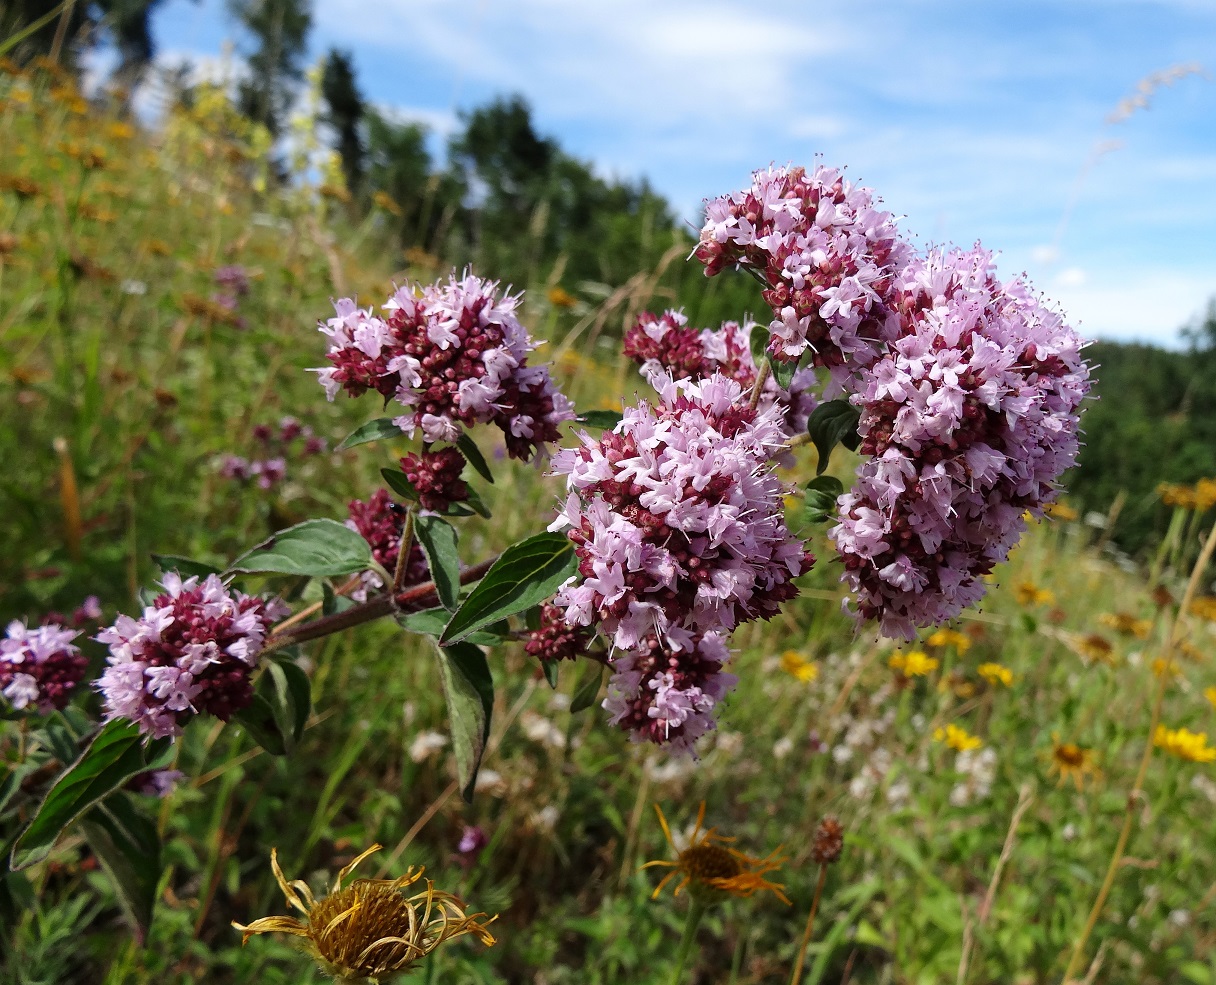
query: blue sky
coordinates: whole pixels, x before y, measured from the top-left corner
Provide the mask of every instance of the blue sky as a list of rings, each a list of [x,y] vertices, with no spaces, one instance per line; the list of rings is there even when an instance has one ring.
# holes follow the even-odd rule
[[[647,179],[694,223],[702,200],[744,186],[752,169],[772,163],[810,163],[816,154],[875,190],[919,242],[976,242],[1001,251],[1001,274],[1024,272],[1087,336],[1178,343],[1177,329],[1200,316],[1216,293],[1216,0],[859,0],[849,5],[805,2],[779,5],[720,0],[315,0],[314,54],[335,46],[352,50],[364,93],[376,103],[430,124],[440,138],[458,124],[459,113],[503,93],[521,93],[531,102],[537,127],[604,174]],[[164,60],[215,58],[234,31],[221,0],[168,0],[153,25]],[[1203,69],[1153,91],[1148,105],[1106,122],[1146,77],[1177,65]]]

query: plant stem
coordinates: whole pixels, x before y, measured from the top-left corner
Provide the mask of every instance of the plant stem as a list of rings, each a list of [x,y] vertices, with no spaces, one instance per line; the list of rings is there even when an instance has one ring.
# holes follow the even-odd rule
[[[1105,877],[1081,935],[1075,943],[1063,979],[1063,985],[1067,985],[1080,966],[1085,946],[1103,909],[1122,861],[1134,821],[1136,804],[1140,796],[1154,748],[1154,735],[1158,726],[1168,677],[1168,673],[1161,673],[1153,705],[1148,735],[1132,791],[1128,795],[1123,823]],[[1168,635],[1164,649],[1164,658],[1169,661],[1180,639],[1179,624],[1191,603],[1199,583],[1216,547],[1216,525],[1214,525],[1194,566],[1177,615]]]
[[[393,580],[392,591],[395,596],[401,592],[408,566],[408,560],[412,548],[414,536],[414,511],[411,506],[407,511],[399,544],[399,548]]]
[[[671,980],[671,985],[680,985],[683,979],[685,968],[695,940],[698,928],[705,911],[705,905],[695,898],[690,897],[690,903],[687,917],[677,956],[677,964],[675,972]]]
[[[791,976],[790,985],[800,985],[806,955],[812,935],[814,923],[827,875],[827,864],[821,864],[819,873],[808,917],[793,970]]]
[[[426,581],[397,594],[385,593],[343,611],[279,632],[273,633],[260,653],[264,654],[296,644],[324,637],[395,613],[417,611],[437,597],[433,581]],[[463,570],[459,578],[462,585],[479,580],[499,558],[495,556]]]
[[[767,357],[764,361],[757,369],[757,375],[749,399],[749,408],[755,410],[758,405],[763,388],[768,376],[771,371],[771,357]]]

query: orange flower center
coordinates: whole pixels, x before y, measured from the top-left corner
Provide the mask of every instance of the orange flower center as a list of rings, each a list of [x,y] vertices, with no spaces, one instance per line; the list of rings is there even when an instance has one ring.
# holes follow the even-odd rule
[[[1085,761],[1085,756],[1083,751],[1079,747],[1074,744],[1065,744],[1057,747],[1054,754],[1057,761],[1068,767],[1079,767],[1083,765]]]

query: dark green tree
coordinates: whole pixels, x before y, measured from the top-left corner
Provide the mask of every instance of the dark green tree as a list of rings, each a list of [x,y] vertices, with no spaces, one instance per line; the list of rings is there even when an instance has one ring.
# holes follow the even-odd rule
[[[252,120],[264,124],[273,135],[279,136],[296,87],[302,79],[306,44],[312,21],[312,0],[229,0],[230,11],[247,36],[248,46],[246,59],[249,75],[239,86],[238,101],[242,111]]]
[[[322,94],[326,107],[325,120],[333,130],[348,189],[357,197],[362,187],[365,168],[365,148],[361,133],[365,110],[364,101],[357,85],[352,54],[331,48],[325,60],[321,84]]]

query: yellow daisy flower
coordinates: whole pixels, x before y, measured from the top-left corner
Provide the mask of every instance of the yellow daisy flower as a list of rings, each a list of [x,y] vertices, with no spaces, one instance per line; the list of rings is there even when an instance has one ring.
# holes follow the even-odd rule
[[[1058,774],[1060,786],[1071,779],[1079,792],[1083,787],[1085,777],[1096,778],[1101,774],[1096,764],[1094,751],[1072,743],[1060,743],[1058,734],[1053,733],[1053,743],[1048,774]]]
[[[1031,582],[1023,582],[1015,588],[1015,597],[1018,603],[1025,607],[1054,604],[1055,600],[1054,593],[1050,590],[1041,588]]]
[[[925,641],[925,645],[931,648],[943,648],[952,646],[960,656],[965,654],[973,644],[971,638],[964,634],[951,629],[942,628],[932,633]]]
[[[808,660],[796,651],[788,650],[781,655],[781,669],[786,673],[805,683],[813,682],[817,678],[819,671],[818,665],[814,662]]]
[[[980,748],[983,744],[980,738],[971,734],[964,729],[953,724],[949,724],[944,727],[935,729],[933,736],[934,740],[943,742],[949,747],[957,751],[962,752]]]
[[[1216,747],[1207,746],[1207,733],[1193,732],[1185,728],[1169,729],[1163,725],[1158,725],[1154,734],[1154,745],[1177,757],[1190,761],[1204,763],[1216,761]]]
[[[917,650],[906,653],[896,653],[888,660],[888,666],[899,673],[908,678],[925,676],[939,667],[940,661],[936,658],[928,656],[925,652]]]
[[[992,685],[1000,684],[1007,687],[1012,685],[1013,675],[1010,669],[998,663],[988,662],[977,666],[977,672]]]

